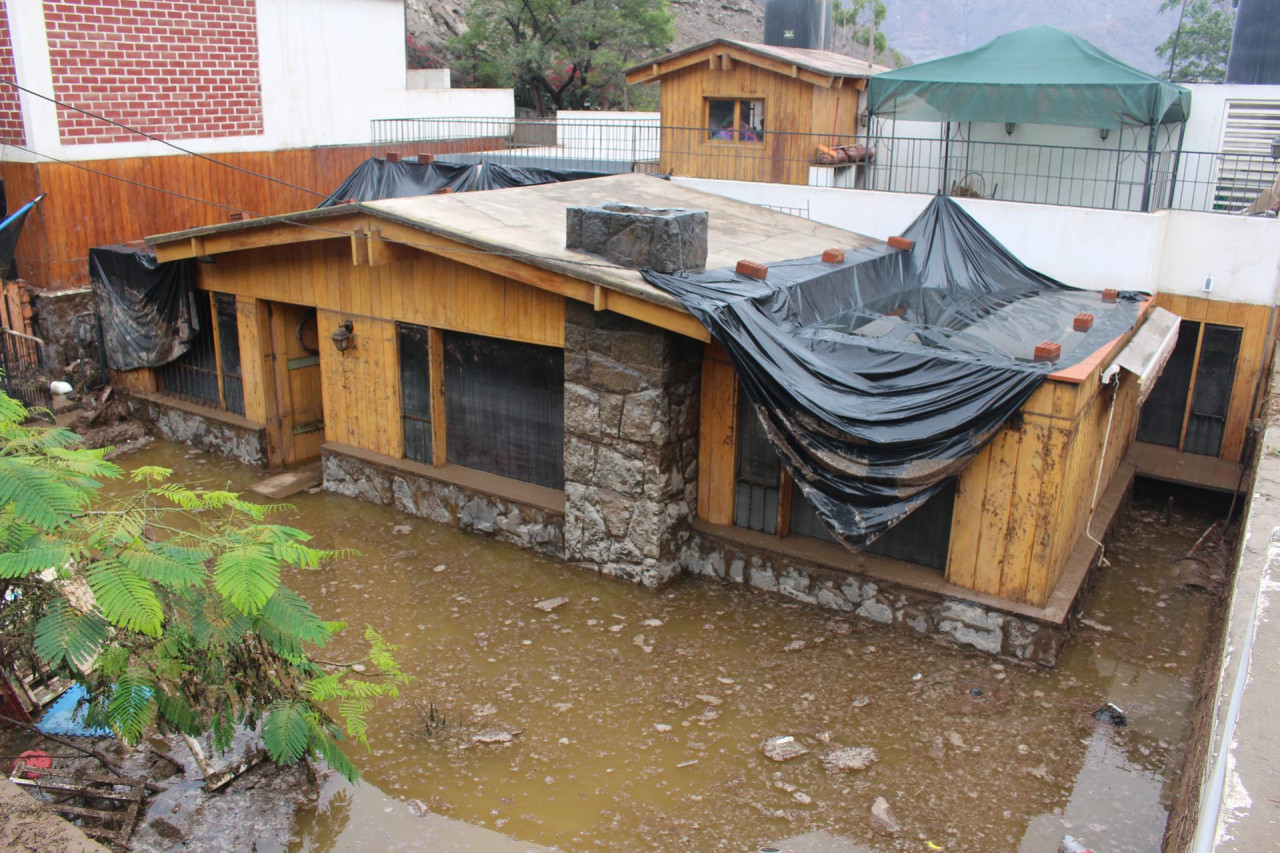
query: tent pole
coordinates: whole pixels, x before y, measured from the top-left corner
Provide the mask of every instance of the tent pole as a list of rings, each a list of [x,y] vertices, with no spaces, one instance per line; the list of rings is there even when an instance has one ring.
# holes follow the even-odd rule
[[[1153,123],[1149,127],[1147,153],[1147,160],[1145,165],[1142,207],[1142,212],[1150,212],[1151,193],[1156,141],[1156,129],[1157,125]]]
[[[1172,168],[1170,183],[1170,188],[1167,207],[1172,210],[1174,206],[1175,193],[1185,132],[1186,124],[1185,119],[1180,125],[1179,137]]]
[[[942,178],[941,185],[938,192],[943,195],[947,194],[948,173],[951,135],[950,137],[951,124],[949,120],[943,124],[944,140],[943,151]]]

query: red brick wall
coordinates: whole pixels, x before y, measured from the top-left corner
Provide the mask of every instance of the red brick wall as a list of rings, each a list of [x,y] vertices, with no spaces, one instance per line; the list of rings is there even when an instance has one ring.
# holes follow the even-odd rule
[[[262,134],[263,126],[255,0],[43,0],[55,94],[61,100],[166,139],[209,138]],[[70,109],[58,107],[60,139],[66,144],[138,141],[138,136]]]
[[[10,86],[0,84],[0,141],[25,145],[25,133],[20,103],[17,90]],[[0,2],[0,79],[16,79],[16,74],[12,44],[5,5]]]

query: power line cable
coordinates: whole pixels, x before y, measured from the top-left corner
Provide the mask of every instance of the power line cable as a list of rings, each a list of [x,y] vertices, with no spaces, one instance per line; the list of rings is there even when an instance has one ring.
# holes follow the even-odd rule
[[[185,154],[196,157],[226,168],[269,181],[322,198],[328,198],[327,194],[248,169],[218,160],[210,156],[193,151],[163,138],[146,132],[102,115],[30,89],[9,78],[0,78],[0,82],[33,96],[67,109],[72,110],[153,141],[161,143]]]

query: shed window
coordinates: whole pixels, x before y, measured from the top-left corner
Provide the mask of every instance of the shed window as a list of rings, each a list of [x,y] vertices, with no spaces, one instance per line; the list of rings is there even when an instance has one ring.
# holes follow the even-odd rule
[[[1221,450],[1234,382],[1236,365],[1243,330],[1238,327],[1184,320],[1180,323],[1178,340],[1170,359],[1142,409],[1136,437],[1140,441],[1179,448],[1185,452],[1218,457]]]
[[[220,408],[243,415],[244,407],[239,348],[238,325],[234,295],[195,290],[191,294],[195,335],[189,343],[187,352],[157,370],[161,393],[215,408]]]
[[[229,294],[214,294],[225,404],[228,411],[241,415],[245,414],[236,304],[236,296]]]
[[[405,458],[432,464],[431,396],[429,346],[429,330],[425,327],[406,324],[397,324],[402,403],[403,451]]]
[[[750,142],[761,142],[764,138],[764,100],[730,99],[707,99],[708,130],[709,138],[715,140]]]
[[[444,333],[444,375],[448,462],[557,489],[563,488],[563,353],[562,349],[459,333]]]
[[[827,529],[803,492],[784,471],[777,453],[769,443],[759,417],[740,386],[738,396],[737,429],[738,437],[733,525],[772,535],[796,535],[833,543],[838,542]],[[864,549],[870,553],[944,570],[948,554],[956,488],[955,479],[951,477],[940,491]]]
[[[770,534],[776,534],[781,480],[781,464],[776,452],[767,440],[763,427],[746,394],[739,389],[738,440],[733,523],[737,526]]]

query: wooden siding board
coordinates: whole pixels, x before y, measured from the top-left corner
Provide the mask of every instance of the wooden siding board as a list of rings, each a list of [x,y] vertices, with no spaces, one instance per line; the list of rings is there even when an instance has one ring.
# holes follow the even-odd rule
[[[733,516],[734,482],[737,443],[736,424],[738,381],[731,364],[713,356],[709,347],[704,356],[702,371],[699,448],[698,517],[710,523],[725,525],[731,524]]]

